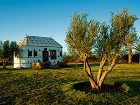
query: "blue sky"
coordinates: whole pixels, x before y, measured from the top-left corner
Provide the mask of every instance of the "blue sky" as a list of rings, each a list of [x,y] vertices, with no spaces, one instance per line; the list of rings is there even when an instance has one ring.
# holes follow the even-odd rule
[[[70,23],[71,17],[74,12],[76,12],[80,14],[84,12],[87,12],[89,16],[89,19],[93,18],[101,22],[106,21],[108,22],[109,20],[110,13],[111,11],[115,12],[120,11],[124,8],[128,8],[129,12],[135,14],[139,19],[140,17],[140,11],[139,13],[140,7],[140,0],[0,0],[0,40],[4,41],[7,40],[13,41],[17,41],[23,38],[26,34],[30,35],[41,36],[51,37],[55,39],[57,41],[64,47],[64,51],[66,51],[67,50],[65,42],[65,38],[68,27]],[[135,26],[138,33],[139,35],[140,33],[140,19],[136,21]]]

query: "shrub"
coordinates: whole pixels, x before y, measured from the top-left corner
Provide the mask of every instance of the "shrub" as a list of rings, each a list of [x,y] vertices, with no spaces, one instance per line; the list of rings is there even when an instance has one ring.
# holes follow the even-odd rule
[[[36,70],[41,69],[40,63],[36,62],[32,62],[31,67],[32,69]]]
[[[57,65],[61,68],[67,67],[67,62],[57,62]]]
[[[48,67],[52,64],[49,62],[42,62],[44,63],[40,63],[40,65],[41,69],[45,69],[50,68]]]
[[[3,62],[1,60],[0,62],[0,66],[3,66]]]
[[[130,87],[125,83],[124,82],[121,86],[123,89],[125,93],[126,91],[126,93],[130,91]]]

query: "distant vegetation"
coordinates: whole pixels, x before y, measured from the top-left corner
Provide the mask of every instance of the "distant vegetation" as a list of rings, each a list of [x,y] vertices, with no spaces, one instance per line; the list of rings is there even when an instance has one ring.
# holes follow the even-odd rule
[[[19,51],[19,46],[15,43],[17,42],[11,41],[13,42],[9,42],[9,40],[5,41],[2,43],[2,48],[0,50],[0,64],[3,65],[3,69],[6,69],[6,66],[9,64],[13,64],[13,58],[14,54],[17,55]]]
[[[68,63],[76,63],[74,64],[79,63],[83,63],[83,61],[76,55],[72,53],[65,53],[64,51],[63,60],[66,61]],[[123,55],[122,53],[118,59],[117,58],[117,63],[128,63],[128,54],[127,53],[123,53]],[[95,55],[90,55],[89,60],[90,63],[96,62],[100,62],[100,57],[99,57]],[[138,63],[139,61],[139,53],[137,52],[133,54],[132,57],[132,63]]]

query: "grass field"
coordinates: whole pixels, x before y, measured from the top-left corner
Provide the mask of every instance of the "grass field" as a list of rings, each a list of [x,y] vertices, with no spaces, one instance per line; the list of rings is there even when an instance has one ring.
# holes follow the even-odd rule
[[[54,105],[140,105],[140,64],[134,64],[130,65],[126,64],[117,64],[114,68],[114,69],[109,75],[106,80],[106,83],[110,84],[114,84],[116,82],[124,83],[128,85],[130,87],[130,91],[129,91],[125,93],[115,92],[107,92],[95,94],[91,93],[86,93],[73,89],[72,86],[76,83],[80,82],[89,81],[88,80],[84,74],[81,65],[77,65],[79,66],[77,67],[74,65],[69,66],[69,68],[58,69],[56,70],[52,69],[40,70],[28,70],[30,69],[18,70],[10,69],[11,67],[7,70],[0,70],[0,105]],[[92,65],[93,73],[96,74],[98,68],[98,64],[94,64]]]

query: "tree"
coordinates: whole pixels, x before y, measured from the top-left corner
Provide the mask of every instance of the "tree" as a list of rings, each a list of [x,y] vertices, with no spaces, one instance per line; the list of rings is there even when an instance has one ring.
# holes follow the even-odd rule
[[[139,65],[140,63],[140,43],[137,43],[135,46],[136,51],[139,55]]]
[[[90,66],[88,62],[88,58],[91,52],[91,50],[95,42],[95,39],[98,34],[99,28],[99,23],[94,20],[91,20],[89,23],[87,19],[87,14],[85,13],[84,12],[81,16],[77,14],[74,14],[72,19],[71,22],[71,23],[66,36],[66,42],[70,51],[75,52],[76,52],[79,57],[83,60],[84,64],[84,71],[85,73],[88,77],[90,81],[91,87],[94,88],[98,88],[96,82],[93,77]]]
[[[17,49],[19,49],[16,43],[17,42],[11,42],[11,43],[7,40],[8,41],[4,41],[3,44],[2,49],[0,51],[0,57],[3,63],[3,69],[6,69],[6,67],[8,60],[12,57],[13,57],[14,52],[17,54],[19,50]]]
[[[129,34],[128,35],[125,40],[126,46],[127,44],[128,54],[128,63],[131,64],[132,64],[132,52],[133,46],[137,38],[137,34],[134,27],[132,27]]]
[[[3,45],[2,48],[0,52],[0,57],[3,63],[3,69],[6,69],[6,65],[9,57],[10,57],[10,50],[9,41],[8,40],[4,42],[3,41]]]
[[[125,39],[129,34],[131,30],[136,19],[137,18],[133,15],[129,14],[127,10],[125,8],[123,11],[117,14],[112,13],[111,16],[111,22],[110,20],[111,25],[110,26],[105,24],[104,22],[101,26],[101,28],[100,33],[97,42],[97,51],[99,55],[101,58],[99,70],[97,74],[97,83],[101,89],[101,87],[105,79],[108,74],[108,73],[112,71],[114,66],[115,66],[116,61],[119,56],[121,52],[121,50],[124,45]],[[104,68],[104,65],[107,64],[108,64],[108,66],[105,70]]]
[[[82,14],[81,16],[76,14],[74,14],[73,19],[72,17],[71,23],[66,36],[66,42],[68,46],[69,49],[76,52],[84,62],[84,71],[87,76],[88,76],[91,86],[92,90],[97,90],[97,91],[102,88],[101,87],[108,73],[112,71],[115,64],[117,58],[123,45],[124,45],[125,38],[128,34],[136,19],[134,15],[130,15],[127,10],[124,9],[123,11],[117,14],[112,13],[111,16],[111,22],[110,20],[111,25],[106,25],[106,23],[103,23],[99,25],[99,22],[94,21],[96,20],[91,20],[89,23],[87,20],[87,14]],[[100,65],[97,75],[97,80],[94,79],[93,76],[94,77],[91,71],[91,68],[88,62],[88,58],[91,52],[91,51],[92,47],[100,57],[101,58]],[[107,62],[108,64],[108,68],[104,69],[104,67]]]
[[[14,53],[16,57],[19,53],[19,47],[15,41],[11,41],[10,46],[10,52],[13,58]]]

